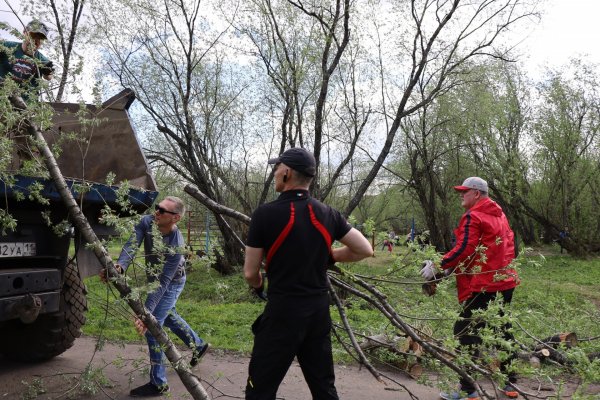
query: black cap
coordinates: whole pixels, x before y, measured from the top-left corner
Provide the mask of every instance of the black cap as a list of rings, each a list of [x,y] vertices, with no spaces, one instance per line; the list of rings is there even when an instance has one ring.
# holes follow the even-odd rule
[[[294,147],[287,150],[278,157],[277,158],[269,159],[268,164],[284,163],[284,164],[308,177],[314,177],[316,173],[316,162],[313,154],[303,148]]]
[[[48,29],[46,25],[42,22],[38,20],[32,20],[26,25],[25,29],[27,32],[40,34],[43,35],[45,39],[47,39],[49,30]]]

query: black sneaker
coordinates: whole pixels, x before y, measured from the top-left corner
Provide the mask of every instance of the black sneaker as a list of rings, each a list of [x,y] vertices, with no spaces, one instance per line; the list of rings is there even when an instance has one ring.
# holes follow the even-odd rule
[[[194,352],[192,358],[190,362],[190,367],[194,367],[198,364],[200,360],[209,348],[209,343],[207,342],[202,346],[197,348]]]
[[[147,383],[131,390],[129,395],[132,397],[156,397],[161,396],[169,392],[169,388],[167,384],[160,387],[156,386],[151,382]]]

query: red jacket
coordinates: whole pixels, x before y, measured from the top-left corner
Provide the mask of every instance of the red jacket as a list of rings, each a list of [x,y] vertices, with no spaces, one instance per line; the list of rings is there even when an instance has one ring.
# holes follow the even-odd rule
[[[458,228],[454,231],[456,239],[456,246],[442,257],[441,267],[446,270],[455,267],[454,273],[456,273],[458,298],[461,303],[471,297],[472,293],[502,291],[516,287],[519,283],[519,279],[515,270],[508,266],[515,257],[514,246],[514,235],[500,206],[489,198],[484,198],[478,202],[462,216]]]

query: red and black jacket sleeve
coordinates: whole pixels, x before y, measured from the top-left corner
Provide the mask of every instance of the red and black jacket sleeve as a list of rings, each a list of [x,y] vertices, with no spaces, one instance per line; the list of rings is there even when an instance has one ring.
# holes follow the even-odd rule
[[[475,255],[477,246],[479,245],[481,236],[480,227],[480,221],[477,215],[467,211],[462,217],[458,227],[454,232],[456,239],[456,244],[454,248],[445,254],[441,262],[441,267],[446,270],[457,266],[463,263],[468,263]]]

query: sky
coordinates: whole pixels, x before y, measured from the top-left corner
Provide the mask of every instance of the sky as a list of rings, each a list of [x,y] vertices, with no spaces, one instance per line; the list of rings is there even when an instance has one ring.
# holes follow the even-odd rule
[[[567,63],[570,58],[584,56],[590,61],[600,65],[600,28],[598,28],[597,20],[600,16],[600,0],[542,0],[540,7],[542,15],[539,24],[529,24],[525,27],[512,33],[515,42],[520,40],[517,51],[523,56],[521,60],[529,73],[535,75],[541,74],[546,66],[559,66]],[[19,9],[20,0],[0,0],[0,21],[6,21],[15,26],[19,26],[17,19],[13,16],[6,2],[12,4],[15,9]],[[27,16],[22,16],[22,20],[26,23],[31,19]],[[0,31],[0,37],[9,38],[5,32]]]
[[[531,72],[539,71],[546,66],[558,66],[567,63],[570,58],[584,56],[590,61],[600,65],[600,29],[597,24],[600,16],[600,0],[548,0],[541,10],[543,14],[539,25],[526,28],[529,32],[519,46],[519,50],[525,55],[524,62],[527,68]]]

